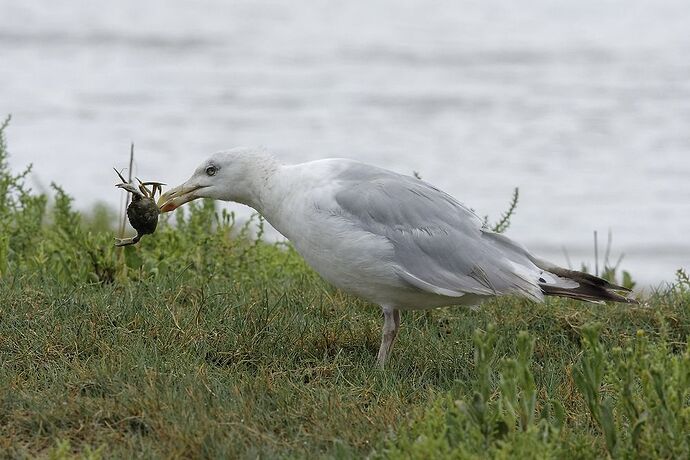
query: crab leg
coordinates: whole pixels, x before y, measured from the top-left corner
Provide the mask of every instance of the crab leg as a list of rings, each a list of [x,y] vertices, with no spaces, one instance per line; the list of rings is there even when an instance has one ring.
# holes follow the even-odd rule
[[[124,184],[117,184],[116,186],[133,194],[140,195],[138,196],[143,196],[143,195],[134,185],[126,183],[122,183]]]
[[[115,168],[113,168],[116,173],[119,177],[121,179],[122,183],[128,183],[128,182],[122,175],[120,171],[119,171]]]
[[[156,194],[162,192],[162,186],[167,185],[165,184],[160,182],[154,181],[148,181],[140,183],[145,186],[152,186],[151,197],[155,198]]]
[[[143,196],[147,197],[151,197],[151,193],[146,186],[144,182],[142,182],[138,177],[134,178],[138,181],[139,185],[139,189],[143,195]]]

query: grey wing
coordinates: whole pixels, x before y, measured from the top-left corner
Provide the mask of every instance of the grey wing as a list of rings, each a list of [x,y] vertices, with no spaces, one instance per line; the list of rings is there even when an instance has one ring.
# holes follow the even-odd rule
[[[340,189],[335,196],[340,216],[369,232],[387,238],[393,245],[398,274],[404,282],[419,289],[445,296],[458,297],[465,294],[490,295],[516,293],[538,300],[543,298],[536,280],[540,271],[531,261],[525,249],[503,236],[492,233],[482,227],[483,222],[476,214],[446,193],[421,180],[362,165],[355,164],[337,178]]]

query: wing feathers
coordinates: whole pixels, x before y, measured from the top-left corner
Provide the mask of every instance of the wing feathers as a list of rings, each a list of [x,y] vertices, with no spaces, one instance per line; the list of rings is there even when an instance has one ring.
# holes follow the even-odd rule
[[[387,238],[393,245],[398,276],[406,283],[421,290],[448,297],[460,297],[466,294],[486,296],[508,294],[518,294],[536,301],[542,301],[544,294],[562,296],[591,301],[610,300],[622,302],[634,302],[617,293],[629,291],[592,275],[564,269],[534,257],[521,245],[504,236],[482,228],[482,220],[466,207],[447,194],[420,180],[352,162],[336,179],[339,189],[334,198],[338,207],[330,212],[370,233]]]

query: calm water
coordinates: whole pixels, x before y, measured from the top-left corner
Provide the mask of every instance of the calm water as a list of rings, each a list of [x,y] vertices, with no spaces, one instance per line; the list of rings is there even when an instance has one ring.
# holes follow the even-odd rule
[[[125,167],[130,140],[136,143],[138,175],[176,183],[186,178],[196,164],[210,152],[238,145],[265,145],[288,163],[335,156],[359,159],[407,173],[415,171],[477,210],[497,218],[517,185],[522,197],[509,235],[556,262],[565,263],[562,247],[566,247],[573,264],[593,263],[592,231],[614,233],[613,258],[625,252],[624,267],[645,284],[671,280],[677,267],[690,267],[690,4],[686,1],[597,0],[520,2],[508,1],[297,1],[293,2],[200,0],[96,1],[0,0],[0,114],[13,113],[9,140],[14,168],[34,162],[37,188],[55,181],[64,185],[83,209],[100,200],[119,206],[112,166]]]

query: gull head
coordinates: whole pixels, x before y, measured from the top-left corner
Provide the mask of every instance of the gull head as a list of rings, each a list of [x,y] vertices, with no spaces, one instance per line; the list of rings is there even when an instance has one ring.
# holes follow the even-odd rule
[[[187,181],[163,194],[157,202],[161,212],[169,212],[188,202],[201,198],[208,198],[226,201],[232,201],[256,207],[260,199],[261,187],[276,168],[277,164],[276,160],[264,150],[251,148],[237,148],[214,154],[199,165]]]

